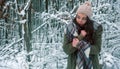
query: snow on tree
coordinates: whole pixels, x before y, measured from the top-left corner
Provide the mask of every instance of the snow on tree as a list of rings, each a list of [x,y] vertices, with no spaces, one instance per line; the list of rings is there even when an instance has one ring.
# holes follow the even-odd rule
[[[65,69],[66,67],[67,59],[67,55],[63,52],[62,48],[62,44],[63,40],[64,30],[66,26],[69,22],[75,15],[75,12],[80,4],[84,2],[84,0],[60,0],[62,1],[56,0],[51,1],[49,0],[13,0],[6,1],[2,3],[1,2],[5,0],[0,0],[0,6],[3,7],[2,12],[4,11],[4,15],[1,15],[1,9],[0,12],[0,47],[0,68],[3,69]],[[119,0],[89,0],[92,2],[93,10],[93,15],[92,19],[99,23],[103,26],[102,45],[102,49],[99,57],[100,59],[100,63],[103,69],[120,69],[119,65],[120,61],[120,54],[118,53],[120,50],[120,43],[119,45],[120,39],[120,32],[119,25],[120,27],[119,21],[120,23],[120,16],[119,12],[120,2]]]

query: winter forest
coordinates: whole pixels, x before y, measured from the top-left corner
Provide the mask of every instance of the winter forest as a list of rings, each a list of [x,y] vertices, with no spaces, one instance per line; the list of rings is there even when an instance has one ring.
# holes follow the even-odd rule
[[[88,0],[0,0],[0,69],[66,69],[67,60],[67,56],[63,51],[62,47],[64,31],[65,27],[69,22],[72,18],[74,18],[78,6]],[[93,14],[92,19],[94,20],[103,26],[102,43],[102,49],[99,55],[99,59],[100,63],[102,69],[120,69],[120,27],[120,0],[90,0],[92,4]]]

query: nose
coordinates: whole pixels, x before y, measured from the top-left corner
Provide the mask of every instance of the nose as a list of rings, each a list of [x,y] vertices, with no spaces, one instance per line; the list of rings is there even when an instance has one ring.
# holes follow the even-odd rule
[[[79,22],[82,22],[82,19],[80,17]]]

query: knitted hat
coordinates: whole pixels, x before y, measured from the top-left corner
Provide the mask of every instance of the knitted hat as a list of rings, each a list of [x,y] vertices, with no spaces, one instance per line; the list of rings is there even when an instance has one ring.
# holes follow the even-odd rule
[[[84,4],[79,6],[79,8],[78,8],[76,13],[81,13],[85,14],[90,18],[92,15],[91,3],[87,1],[84,3]]]

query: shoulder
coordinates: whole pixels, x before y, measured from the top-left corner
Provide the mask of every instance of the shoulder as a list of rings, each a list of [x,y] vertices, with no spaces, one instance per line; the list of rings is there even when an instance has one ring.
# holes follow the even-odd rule
[[[75,24],[73,21],[70,21],[66,26],[66,27],[73,28],[74,28]]]
[[[94,21],[93,24],[94,29],[97,30],[103,30],[103,28],[101,24]]]
[[[69,32],[73,30],[76,26],[74,22],[72,21],[71,20],[68,24],[67,23],[65,27],[66,31],[70,31]]]

